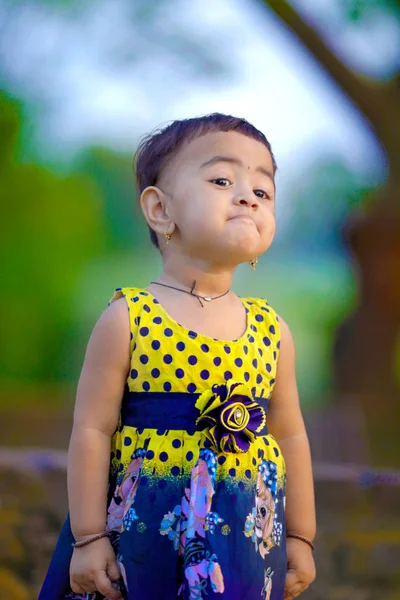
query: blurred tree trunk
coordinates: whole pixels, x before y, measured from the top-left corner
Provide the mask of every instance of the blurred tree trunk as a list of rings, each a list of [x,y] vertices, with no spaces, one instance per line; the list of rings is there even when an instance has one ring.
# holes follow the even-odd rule
[[[400,467],[400,446],[398,442],[400,415],[400,398],[399,379],[396,375],[396,352],[400,330],[400,79],[399,75],[388,81],[371,80],[354,72],[330,49],[316,30],[312,27],[284,0],[263,0],[265,4],[278,16],[334,80],[369,123],[386,154],[388,166],[388,178],[385,186],[375,191],[368,211],[353,214],[345,225],[344,232],[356,260],[359,285],[359,302],[353,314],[338,327],[334,351],[335,390],[338,402],[353,402],[361,405],[365,414],[370,438],[371,462],[375,465]]]

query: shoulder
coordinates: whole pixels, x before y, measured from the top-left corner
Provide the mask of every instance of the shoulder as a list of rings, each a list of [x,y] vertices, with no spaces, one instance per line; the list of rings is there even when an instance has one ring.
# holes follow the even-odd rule
[[[265,298],[246,297],[248,298],[241,298],[247,305],[254,318],[257,327],[262,327],[279,348],[279,344],[281,333],[281,318],[276,311]]]

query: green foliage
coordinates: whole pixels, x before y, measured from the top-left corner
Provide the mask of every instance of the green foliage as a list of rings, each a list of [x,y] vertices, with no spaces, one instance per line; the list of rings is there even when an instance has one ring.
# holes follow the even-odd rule
[[[399,0],[341,0],[345,12],[348,18],[353,21],[361,21],[372,18],[379,12],[385,11],[391,14],[396,18],[400,18],[400,4]]]
[[[63,362],[60,358],[62,351],[68,356],[68,342],[73,342],[67,333],[71,328],[71,302],[77,280],[86,262],[102,252],[105,226],[98,189],[90,179],[82,174],[59,177],[42,165],[21,163],[18,159],[21,122],[21,107],[13,99],[0,95],[0,172],[1,180],[0,199],[3,210],[1,225],[1,247],[3,274],[1,281],[2,303],[0,327],[3,342],[0,349],[1,376],[11,379],[57,380],[65,376]]]

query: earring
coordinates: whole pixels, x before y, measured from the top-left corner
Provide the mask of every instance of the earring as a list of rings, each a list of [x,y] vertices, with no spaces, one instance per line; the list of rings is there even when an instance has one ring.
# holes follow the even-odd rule
[[[166,233],[165,235],[166,241],[167,246],[172,238],[172,234]]]
[[[256,256],[254,259],[248,262],[248,264],[252,267],[252,271],[254,271],[256,270],[256,266],[258,262],[258,258]]]

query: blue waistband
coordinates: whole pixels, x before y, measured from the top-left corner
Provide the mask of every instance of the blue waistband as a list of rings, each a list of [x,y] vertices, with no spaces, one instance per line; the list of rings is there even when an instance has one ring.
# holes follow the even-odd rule
[[[121,409],[121,416],[122,424],[138,428],[143,428],[169,430],[185,430],[189,432],[195,432],[204,428],[195,424],[201,412],[194,406],[200,394],[180,392],[133,392],[125,389]],[[262,397],[257,397],[253,399],[262,406],[267,414],[268,404],[268,398]],[[258,435],[267,435],[268,429],[266,425]]]

